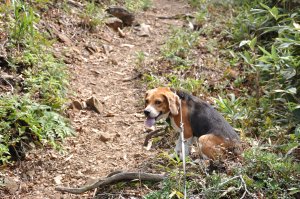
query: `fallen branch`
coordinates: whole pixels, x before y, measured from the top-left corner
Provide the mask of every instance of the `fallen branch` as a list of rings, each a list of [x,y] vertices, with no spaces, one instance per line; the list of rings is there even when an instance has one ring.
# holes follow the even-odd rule
[[[103,186],[116,183],[122,181],[128,181],[137,179],[141,181],[151,181],[158,182],[163,180],[167,177],[164,175],[147,173],[135,172],[120,172],[122,173],[113,174],[111,177],[110,173],[108,176],[110,176],[103,179],[100,179],[96,182],[90,185],[87,185],[80,188],[60,187],[56,187],[55,189],[56,191],[65,192],[76,194],[80,194],[93,189]]]
[[[148,145],[149,141],[152,137],[157,137],[162,135],[165,133],[158,133],[163,130],[165,129],[163,128],[159,128],[161,129],[157,129],[153,131],[152,131],[149,133],[147,135],[144,142],[144,146],[147,146]]]
[[[178,15],[170,16],[159,16],[156,18],[161,19],[176,19],[174,20],[181,19],[186,19],[191,18],[189,19],[195,18],[193,15],[189,14],[176,14]]]

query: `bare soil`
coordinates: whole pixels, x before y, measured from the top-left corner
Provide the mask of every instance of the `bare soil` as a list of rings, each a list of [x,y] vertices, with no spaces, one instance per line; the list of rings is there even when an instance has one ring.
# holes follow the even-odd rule
[[[60,43],[55,46],[57,56],[63,57],[69,68],[71,76],[70,83],[70,101],[84,101],[92,96],[96,97],[103,105],[103,111],[99,114],[91,110],[85,110],[70,109],[68,112],[72,125],[76,132],[76,136],[67,138],[64,142],[63,151],[57,151],[50,148],[34,149],[29,152],[25,160],[6,170],[3,175],[12,180],[11,190],[0,190],[0,198],[44,199],[49,198],[92,198],[94,193],[90,192],[80,195],[73,195],[58,192],[54,190],[55,186],[70,186],[75,187],[93,182],[97,179],[117,170],[128,171],[143,171],[147,169],[141,165],[155,157],[160,151],[159,147],[146,150],[142,146],[145,139],[143,109],[143,97],[146,89],[139,78],[133,79],[138,75],[135,69],[136,65],[136,53],[141,51],[146,52],[148,61],[159,56],[159,49],[167,38],[172,26],[183,26],[183,20],[157,19],[157,16],[170,16],[187,13],[192,10],[185,1],[154,0],[152,9],[137,13],[136,18],[138,22],[150,25],[152,30],[150,37],[140,37],[132,27],[124,27],[125,37],[120,37],[118,33],[105,26],[93,32],[77,30],[74,25],[77,19],[71,15],[67,15],[58,10],[53,9],[44,14],[46,24],[57,29],[71,39],[71,43]],[[124,197],[139,198],[150,190],[139,187],[134,195],[119,193]],[[58,27],[53,17],[63,24]],[[110,52],[105,52],[103,45],[107,46]]]

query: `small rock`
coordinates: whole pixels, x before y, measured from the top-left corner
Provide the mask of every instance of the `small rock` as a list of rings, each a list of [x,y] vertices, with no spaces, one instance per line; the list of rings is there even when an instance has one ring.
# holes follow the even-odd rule
[[[113,59],[108,60],[114,65],[118,65],[118,64],[117,60]]]
[[[60,41],[66,43],[64,44],[71,45],[72,43],[72,41],[65,35],[61,33],[58,33],[57,36]]]
[[[112,46],[104,44],[102,45],[104,53],[108,56],[111,51],[113,50]]]
[[[61,179],[62,181],[62,175],[57,175],[59,176],[54,177],[54,181],[56,185],[62,184]]]
[[[82,110],[83,108],[83,106],[81,102],[77,101],[73,101],[72,103],[73,107],[79,110]]]
[[[143,23],[141,24],[139,25],[141,26],[137,26],[139,27],[135,29],[139,30],[138,35],[142,37],[149,37],[151,32],[151,26]]]
[[[111,136],[107,133],[101,132],[99,138],[102,142],[106,142],[110,140],[111,138]]]
[[[4,186],[10,194],[14,194],[18,189],[19,188],[18,184],[13,178],[9,177],[5,177],[4,182]]]
[[[100,113],[103,111],[103,106],[101,102],[98,102],[100,101],[96,98],[92,96],[92,97],[86,100],[86,105],[95,111],[95,112]]]
[[[135,16],[127,10],[124,8],[116,6],[112,7],[110,7],[105,11],[112,15],[122,20],[122,21],[126,26],[130,26],[132,25],[135,18]]]
[[[97,135],[98,135],[99,139],[103,142],[106,142],[112,139],[112,136],[108,133],[106,133],[102,131],[100,131],[97,129],[92,128],[91,131]]]
[[[123,24],[122,20],[121,20],[118,18],[114,17],[110,17],[110,18],[105,19],[105,24],[116,31],[118,31],[118,28],[123,28]]]

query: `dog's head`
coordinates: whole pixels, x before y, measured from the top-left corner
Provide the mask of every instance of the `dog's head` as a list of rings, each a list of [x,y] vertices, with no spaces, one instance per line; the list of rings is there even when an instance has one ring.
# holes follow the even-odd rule
[[[179,104],[180,102],[179,97],[167,87],[160,87],[147,91],[145,97],[145,106],[144,113],[147,118],[145,125],[149,127],[153,126],[157,120],[159,120],[163,118],[166,119],[169,115],[170,114],[174,115],[178,115]]]

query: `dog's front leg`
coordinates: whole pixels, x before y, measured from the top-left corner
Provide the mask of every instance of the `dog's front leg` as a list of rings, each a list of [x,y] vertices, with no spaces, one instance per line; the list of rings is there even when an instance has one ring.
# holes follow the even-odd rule
[[[181,161],[183,156],[182,155],[182,142],[181,135],[179,135],[179,137],[177,141],[176,140],[176,145],[174,150],[177,155],[180,159]]]
[[[176,145],[174,150],[176,154],[177,154],[181,161],[182,159],[183,161],[182,145],[182,140],[180,135],[176,143]],[[189,155],[190,151],[190,147],[193,142],[193,137],[186,139],[185,142],[185,156],[187,157]]]

